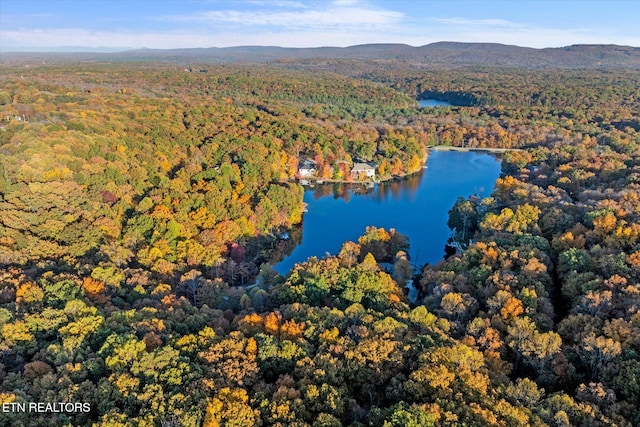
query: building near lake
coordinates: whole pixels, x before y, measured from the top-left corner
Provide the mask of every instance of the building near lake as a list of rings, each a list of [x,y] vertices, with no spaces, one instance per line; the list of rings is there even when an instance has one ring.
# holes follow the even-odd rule
[[[316,164],[313,160],[307,159],[300,159],[298,169],[298,173],[300,177],[305,177],[314,176],[317,172],[316,168]]]
[[[375,178],[375,167],[367,163],[355,163],[351,171],[351,176],[356,179],[362,177],[371,178]]]

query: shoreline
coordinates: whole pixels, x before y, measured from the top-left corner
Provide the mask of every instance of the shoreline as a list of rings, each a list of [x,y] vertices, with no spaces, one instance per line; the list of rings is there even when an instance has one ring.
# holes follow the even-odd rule
[[[428,147],[429,150],[440,151],[448,151],[469,152],[473,151],[491,153],[497,153],[495,154],[504,153],[510,151],[524,151],[520,148],[496,148],[484,147],[486,148],[478,147],[460,147],[441,145],[434,146]]]
[[[350,180],[328,179],[323,179],[315,177],[298,178],[294,178],[295,182],[296,182],[302,185],[315,184],[321,185],[326,184],[347,184],[366,185],[377,184],[393,180],[402,179],[409,177],[417,173],[426,168],[426,163],[418,170],[407,174],[401,175],[395,175],[379,179],[370,180],[364,181]]]
[[[316,184],[320,185],[325,184],[353,184],[364,185],[375,184],[407,178],[427,168],[426,161],[419,170],[402,175],[393,175],[385,178],[363,181],[331,179],[323,179],[313,176],[302,178],[293,178],[294,181],[302,185]],[[434,146],[427,147],[427,150],[440,151],[471,152],[481,152],[493,154],[500,154],[511,151],[525,151],[521,148],[517,148],[465,147],[461,147],[442,145],[436,145]]]

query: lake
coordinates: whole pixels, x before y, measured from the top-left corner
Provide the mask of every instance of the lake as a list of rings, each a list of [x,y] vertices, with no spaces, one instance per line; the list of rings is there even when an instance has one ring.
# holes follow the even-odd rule
[[[446,101],[444,101],[436,99],[420,99],[422,100],[418,100],[419,107],[427,107],[452,106],[452,104]]]
[[[355,241],[364,233],[367,226],[392,228],[409,237],[411,262],[415,265],[434,264],[443,258],[445,245],[452,232],[447,226],[448,212],[459,195],[465,197],[475,194],[481,197],[489,196],[500,173],[500,161],[493,155],[477,152],[431,151],[425,169],[405,179],[375,184],[371,188],[342,184],[316,185],[314,189],[306,187],[304,198],[308,211],[304,214],[301,243],[289,255],[273,267],[279,274],[286,274],[295,264],[313,256],[322,257],[328,254],[336,255],[345,241]]]

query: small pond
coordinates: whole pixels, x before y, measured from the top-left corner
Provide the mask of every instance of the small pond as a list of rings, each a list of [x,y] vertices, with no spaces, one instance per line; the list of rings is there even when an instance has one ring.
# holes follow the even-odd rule
[[[420,99],[422,100],[418,100],[419,107],[423,108],[426,107],[433,107],[448,106],[446,107],[452,106],[452,104],[446,101],[439,100],[437,99]]]

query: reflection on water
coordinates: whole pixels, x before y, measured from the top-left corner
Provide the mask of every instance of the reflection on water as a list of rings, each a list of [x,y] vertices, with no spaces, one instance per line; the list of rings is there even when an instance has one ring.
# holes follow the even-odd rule
[[[408,196],[410,199],[415,197],[417,195],[417,191],[423,178],[424,172],[424,168],[418,172],[401,180],[391,181],[383,183],[379,186],[379,195],[381,200],[386,200],[390,198],[396,200],[400,198],[404,195]]]
[[[296,262],[304,261],[311,256],[323,257],[326,253],[335,254],[346,240],[356,241],[369,225],[395,229],[409,237],[411,246],[410,255],[412,264],[436,263],[443,258],[445,244],[451,233],[446,224],[448,212],[459,195],[465,197],[475,194],[481,197],[488,196],[500,172],[500,162],[493,156],[485,153],[471,152],[435,151],[430,153],[427,168],[405,179],[381,183],[373,186],[341,184],[324,184],[306,188],[304,198],[308,211],[303,218],[302,241],[291,254],[275,266],[275,270],[285,275]]]
[[[343,199],[347,204],[353,195],[360,195],[373,194],[377,186],[372,183],[363,184],[347,183],[332,183],[330,184],[315,184],[304,186],[305,190],[311,192],[314,200],[317,200],[324,197],[331,197],[334,199]]]
[[[374,201],[384,201],[390,199],[397,199],[403,196],[410,195],[416,195],[424,173],[424,169],[408,177],[380,183],[376,184],[334,183],[328,184],[316,184],[305,186],[305,190],[311,192],[314,201],[326,197],[331,197],[336,200],[341,198],[345,203],[349,203],[353,196],[368,196]]]

